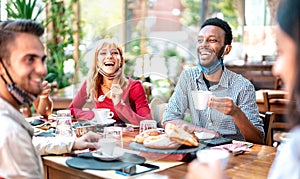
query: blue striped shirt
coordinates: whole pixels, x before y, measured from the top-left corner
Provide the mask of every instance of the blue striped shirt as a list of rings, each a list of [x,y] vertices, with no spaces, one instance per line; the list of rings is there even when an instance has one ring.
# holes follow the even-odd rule
[[[217,97],[228,97],[232,98],[236,105],[242,110],[253,125],[256,126],[264,135],[263,122],[259,115],[258,108],[256,102],[255,89],[251,82],[240,75],[228,70],[225,66],[219,83],[208,88],[203,78],[203,75],[198,67],[192,67],[183,71],[175,88],[174,92],[169,100],[168,105],[163,117],[163,122],[184,118],[185,112],[189,111],[193,125],[205,128],[218,132],[225,137],[231,138],[237,140],[246,140],[230,115],[226,115],[212,108],[207,108],[204,110],[196,110],[194,106],[191,91],[196,90],[207,90],[212,91],[213,95]]]

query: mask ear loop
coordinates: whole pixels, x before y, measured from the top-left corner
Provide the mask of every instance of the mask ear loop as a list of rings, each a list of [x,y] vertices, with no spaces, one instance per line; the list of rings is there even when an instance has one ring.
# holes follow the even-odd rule
[[[12,84],[15,84],[7,70],[1,58],[0,61],[9,79]],[[6,84],[7,82],[1,74],[1,77],[4,81]]]
[[[5,70],[5,71],[11,82],[11,84],[8,84],[7,80],[2,76],[4,75],[0,75],[3,80],[4,81],[7,88],[11,94],[12,96],[17,102],[20,105],[25,102],[25,103],[29,104],[33,101],[35,100],[36,96],[33,95],[28,93],[25,91],[17,87],[15,82],[12,79],[6,68],[3,63],[2,59],[0,59],[2,65]]]
[[[227,46],[229,45],[225,45],[222,55],[219,57],[223,59],[225,51],[227,50]]]

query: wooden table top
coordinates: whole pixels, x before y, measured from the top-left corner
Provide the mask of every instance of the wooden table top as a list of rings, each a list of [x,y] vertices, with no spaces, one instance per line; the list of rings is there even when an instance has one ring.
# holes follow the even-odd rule
[[[230,178],[267,178],[268,172],[276,154],[276,148],[269,146],[264,145],[254,144],[250,152],[247,152],[241,155],[235,156],[231,155],[229,159],[227,167],[224,173]],[[71,178],[101,178],[99,174],[100,172],[104,172],[106,171],[80,170],[69,167],[64,163],[67,157],[49,156],[44,156],[43,161],[45,174],[45,178],[52,178],[54,177],[58,179],[60,178],[64,179]],[[184,177],[187,171],[188,162],[162,171],[156,172],[156,176],[163,176],[169,179],[185,178]],[[136,131],[134,132],[126,132],[123,136],[124,148],[128,148],[134,137],[138,132]]]

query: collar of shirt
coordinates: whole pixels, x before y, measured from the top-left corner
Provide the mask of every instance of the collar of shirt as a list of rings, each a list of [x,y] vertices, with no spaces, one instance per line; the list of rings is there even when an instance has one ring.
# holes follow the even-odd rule
[[[217,89],[219,87],[228,88],[230,83],[229,80],[228,75],[231,75],[228,72],[228,70],[225,66],[220,80],[218,84],[210,87],[209,89],[212,90]],[[199,70],[201,69],[197,69],[196,73],[197,75],[196,82],[200,83],[201,84],[205,84],[203,73]]]

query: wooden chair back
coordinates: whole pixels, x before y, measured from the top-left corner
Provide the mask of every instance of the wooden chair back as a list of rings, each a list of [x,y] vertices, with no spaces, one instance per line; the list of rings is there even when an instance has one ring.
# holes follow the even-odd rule
[[[273,101],[285,99],[285,95],[281,93],[279,93],[269,94],[268,92],[264,91],[263,94],[263,98],[265,111],[272,111],[271,106],[271,100],[275,100]],[[284,114],[284,112],[283,112],[279,114]],[[284,109],[283,111],[285,111]]]
[[[266,145],[273,146],[274,140],[274,131],[277,130],[288,132],[291,128],[290,124],[288,122],[284,121],[284,118],[278,116],[282,116],[282,114],[277,114],[273,112],[266,112],[265,115],[264,123],[268,123],[268,125],[264,128],[268,128],[267,132],[266,133],[265,141]]]

